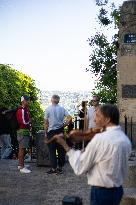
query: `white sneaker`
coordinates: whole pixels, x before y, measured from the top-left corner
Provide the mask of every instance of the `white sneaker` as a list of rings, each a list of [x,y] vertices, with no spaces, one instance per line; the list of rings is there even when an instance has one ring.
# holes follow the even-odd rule
[[[27,164],[28,165],[24,165],[25,168],[29,168],[31,166]],[[20,164],[19,166],[18,164],[18,170],[22,169],[21,168]]]
[[[28,169],[24,167],[25,168],[20,169],[21,174],[22,173],[26,173],[25,174],[31,173],[31,170]]]

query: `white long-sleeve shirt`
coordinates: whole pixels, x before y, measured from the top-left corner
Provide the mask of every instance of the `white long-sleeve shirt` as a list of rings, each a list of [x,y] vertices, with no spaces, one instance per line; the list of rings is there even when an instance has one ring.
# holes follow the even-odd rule
[[[118,187],[122,185],[125,177],[126,177],[128,168],[128,158],[131,151],[131,144],[128,138],[121,129],[121,127],[119,126],[115,126],[113,127],[109,127],[103,132],[95,135],[94,137],[87,146],[83,154],[80,150],[76,151],[72,149],[68,152],[67,153],[71,167],[72,167],[76,175],[80,175],[83,173],[87,173],[88,183],[89,185],[96,186],[111,188],[112,187]]]

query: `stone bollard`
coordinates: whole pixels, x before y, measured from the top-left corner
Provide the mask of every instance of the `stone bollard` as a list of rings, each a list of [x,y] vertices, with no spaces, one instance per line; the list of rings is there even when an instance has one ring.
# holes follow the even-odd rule
[[[49,151],[48,146],[45,144],[44,139],[45,134],[44,136],[44,130],[40,130],[37,132],[36,139],[36,145],[37,161],[37,166],[48,166],[52,165],[50,163]]]

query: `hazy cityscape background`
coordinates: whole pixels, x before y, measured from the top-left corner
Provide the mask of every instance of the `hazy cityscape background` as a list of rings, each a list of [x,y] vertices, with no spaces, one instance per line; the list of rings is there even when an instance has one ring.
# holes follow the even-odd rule
[[[69,91],[42,91],[41,94],[41,102],[44,110],[49,106],[51,102],[51,98],[53,94],[58,94],[60,97],[60,105],[63,105],[71,115],[75,114],[77,111],[77,105],[83,101],[84,100],[90,101],[91,95],[91,91],[77,91],[79,92],[73,91],[75,92]]]

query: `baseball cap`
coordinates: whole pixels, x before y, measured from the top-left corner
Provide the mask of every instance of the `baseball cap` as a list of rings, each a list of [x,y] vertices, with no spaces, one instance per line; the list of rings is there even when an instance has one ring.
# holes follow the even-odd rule
[[[23,100],[27,101],[31,98],[30,97],[26,95],[23,95],[21,98],[21,102],[25,101]]]

